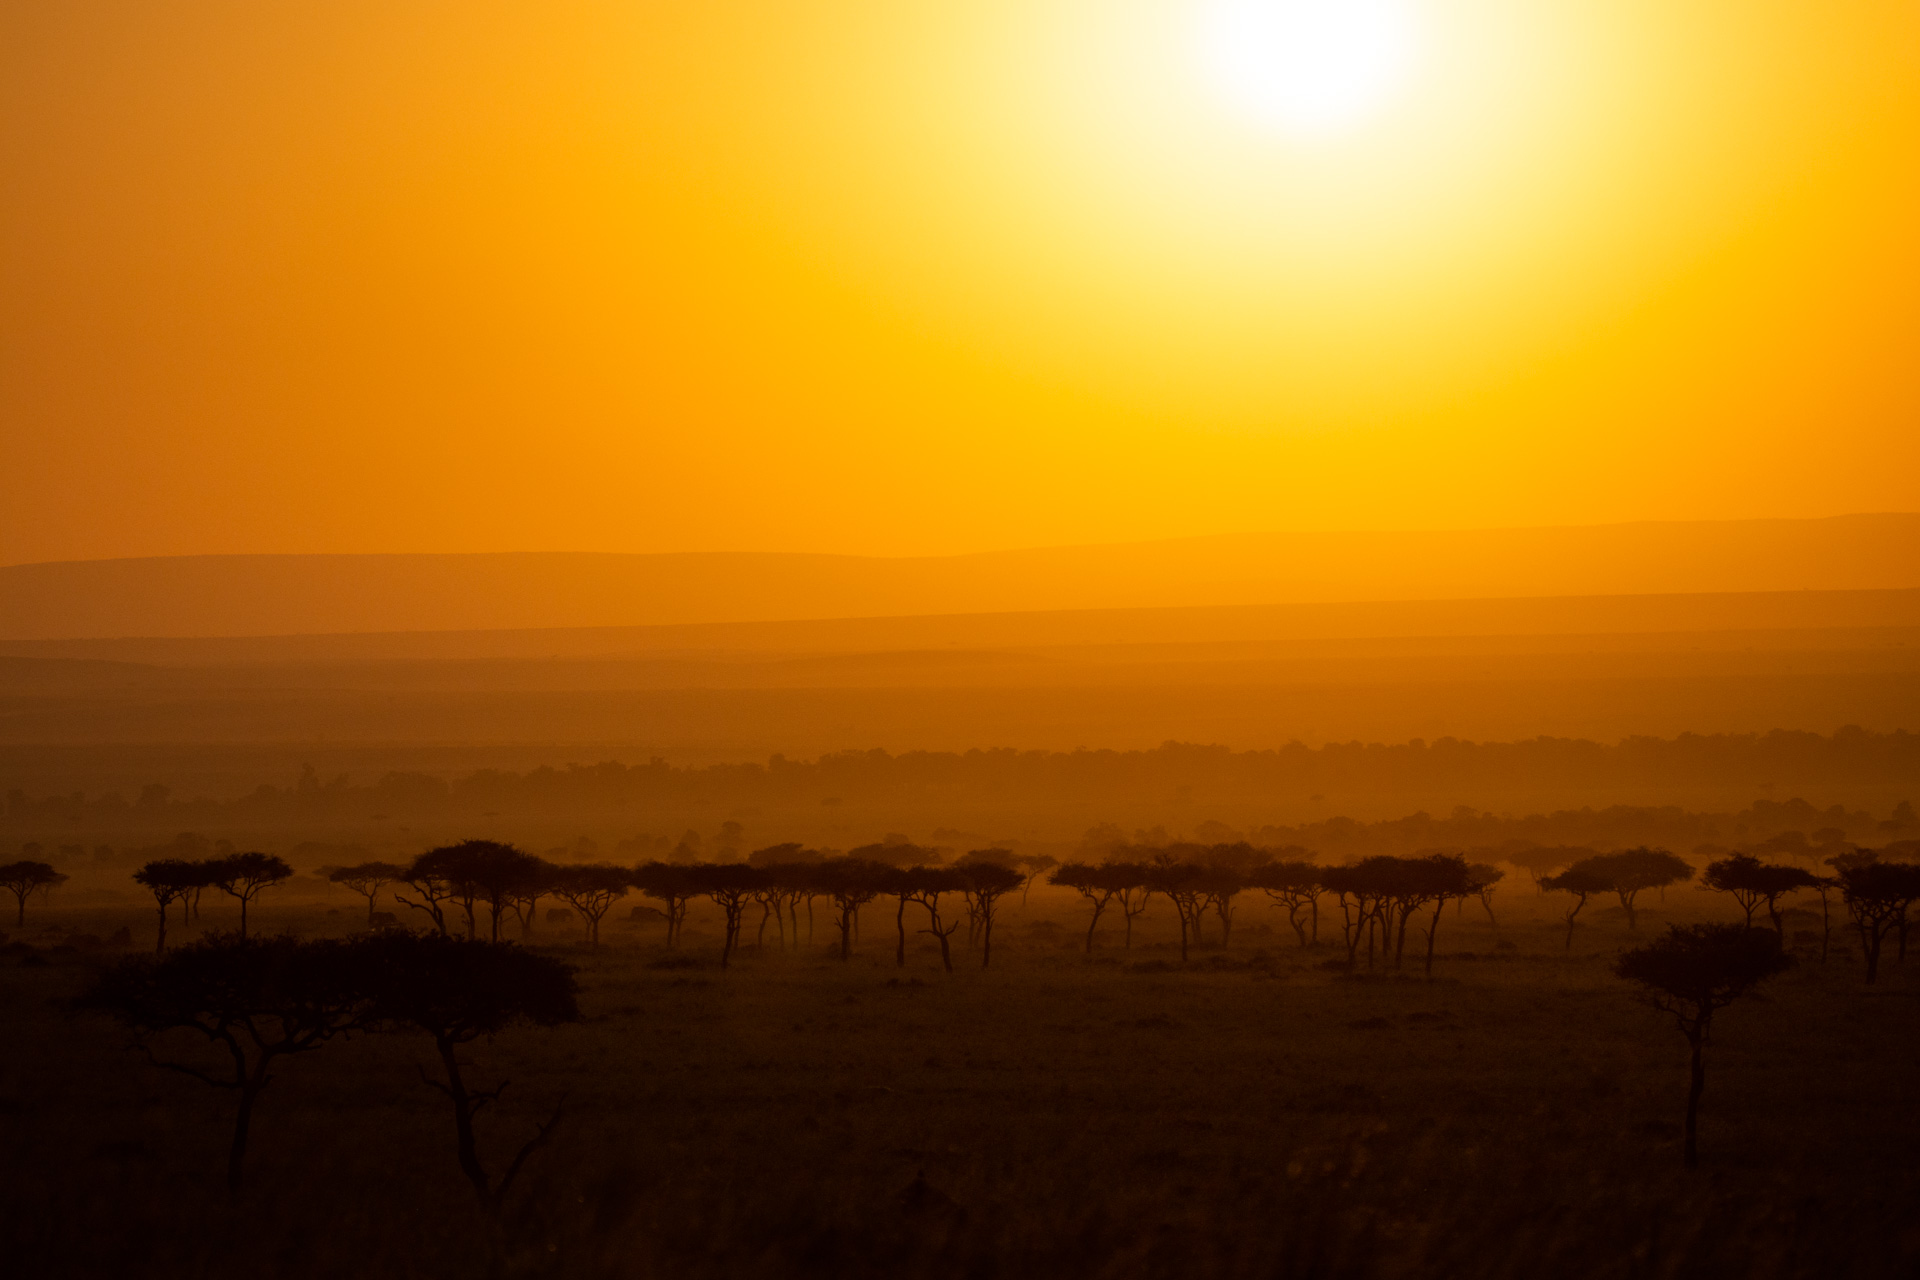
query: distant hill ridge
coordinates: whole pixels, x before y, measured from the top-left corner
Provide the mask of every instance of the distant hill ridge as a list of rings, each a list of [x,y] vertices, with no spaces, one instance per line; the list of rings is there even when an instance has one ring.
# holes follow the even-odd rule
[[[1327,602],[1920,588],[1920,514],[1881,514],[1810,520],[1659,522],[1550,528],[1419,532],[1247,534],[936,557],[887,558],[791,553],[560,553],[206,556],[63,562],[0,567],[0,639],[233,636],[640,626],[1059,610],[1261,605]]]

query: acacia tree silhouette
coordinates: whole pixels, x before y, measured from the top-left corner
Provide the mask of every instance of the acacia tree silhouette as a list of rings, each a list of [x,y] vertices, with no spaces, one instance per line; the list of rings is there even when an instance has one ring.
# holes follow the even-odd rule
[[[1111,876],[1116,888],[1115,897],[1123,913],[1124,932],[1123,947],[1130,951],[1134,921],[1145,914],[1154,891],[1149,881],[1148,866],[1136,861],[1108,861],[1100,869],[1103,873]]]
[[[293,875],[293,868],[279,857],[259,852],[242,852],[208,864],[213,886],[239,900],[241,909],[239,934],[244,938],[248,932],[248,908],[253,899],[266,889],[279,885]]]
[[[468,937],[478,934],[474,906],[484,904],[489,912],[489,940],[499,941],[501,915],[516,898],[537,887],[535,898],[547,892],[539,883],[550,864],[509,844],[483,840],[468,840],[421,856],[441,863],[454,888],[454,897],[461,902],[468,919]]]
[[[1287,908],[1289,925],[1294,930],[1300,946],[1304,948],[1317,943],[1318,903],[1324,891],[1320,869],[1308,860],[1284,860],[1270,863],[1257,869],[1252,876],[1252,885],[1262,890],[1274,903]]]
[[[1684,1129],[1684,1165],[1690,1170],[1698,1167],[1697,1124],[1699,1105],[1705,1084],[1703,1049],[1709,1035],[1713,1014],[1791,964],[1773,931],[1732,925],[1672,926],[1664,938],[1622,954],[1614,966],[1617,976],[1642,986],[1644,999],[1654,1007],[1670,1014],[1688,1042],[1691,1056],[1690,1079]]]
[[[1399,860],[1405,864],[1401,871],[1404,881],[1403,898],[1420,905],[1431,903],[1433,910],[1424,927],[1425,940],[1424,975],[1431,980],[1437,931],[1447,902],[1460,900],[1478,893],[1471,870],[1460,854],[1433,854],[1420,858]],[[1395,965],[1399,967],[1401,950],[1399,942],[1404,940],[1406,910],[1402,913],[1400,939],[1396,944]]]
[[[406,869],[394,864],[375,861],[352,866],[335,868],[327,874],[330,882],[343,885],[367,898],[368,914],[368,928],[372,927],[378,893],[388,884],[401,880],[406,873]]]
[[[1888,934],[1897,930],[1902,944],[1899,958],[1904,959],[1904,938],[1907,913],[1914,901],[1920,900],[1920,865],[1872,860],[1841,867],[1838,875],[1844,903],[1860,936],[1867,967],[1866,980],[1869,984],[1877,981],[1884,942]]]
[[[953,869],[918,868],[911,872],[912,882],[911,900],[925,907],[929,914],[929,927],[919,931],[933,935],[939,942],[944,970],[950,974],[954,971],[949,940],[961,923],[957,919],[943,924],[939,908],[941,895],[948,892],[964,892],[966,886],[964,874]]]
[[[17,925],[24,925],[25,904],[29,897],[37,893],[45,896],[54,888],[68,880],[69,876],[59,872],[49,863],[33,860],[24,860],[0,866],[0,885],[15,894],[17,902]]]
[[[804,898],[808,906],[810,935],[812,915],[811,905],[814,894],[807,872],[808,867],[820,861],[820,854],[794,841],[756,850],[749,855],[748,863],[765,871],[767,880],[760,895],[762,901],[770,905],[779,923],[781,940],[797,948],[800,944],[798,913],[799,904]],[[765,921],[763,917],[761,928],[763,934]]]
[[[1643,846],[1585,860],[1584,864],[1608,880],[1626,913],[1630,929],[1638,929],[1635,902],[1638,894],[1647,889],[1660,889],[1690,880],[1694,873],[1692,865],[1668,851]]]
[[[1377,855],[1349,865],[1324,868],[1319,874],[1326,891],[1334,893],[1341,912],[1342,931],[1349,969],[1357,966],[1358,948],[1363,938],[1367,941],[1369,969],[1374,963],[1374,941],[1376,930],[1385,938],[1385,917],[1396,888],[1393,859]]]
[[[77,1004],[110,1015],[131,1029],[137,1046],[157,1065],[239,1094],[228,1158],[227,1181],[230,1191],[241,1187],[253,1112],[260,1094],[272,1081],[271,1068],[281,1057],[312,1051],[335,1036],[366,1023],[371,1006],[349,962],[349,944],[333,940],[303,942],[287,937],[257,938],[221,934],[153,959],[126,959],[100,975]],[[231,1065],[224,1074],[196,1064],[162,1059],[154,1053],[153,1039],[173,1030],[191,1031],[226,1050]]]
[[[1205,905],[1201,884],[1203,869],[1191,863],[1175,861],[1169,853],[1162,852],[1155,855],[1145,868],[1145,887],[1151,892],[1163,895],[1174,905],[1179,919],[1181,960],[1184,964],[1189,958],[1190,945],[1198,938],[1201,913]]]
[[[698,865],[689,869],[691,882],[699,892],[722,908],[725,918],[725,936],[723,946],[722,969],[729,968],[731,955],[737,947],[744,910],[766,881],[766,873],[758,868],[738,863]]]
[[[1566,892],[1574,896],[1575,903],[1565,916],[1566,934],[1564,949],[1569,952],[1577,918],[1591,895],[1614,891],[1614,884],[1595,864],[1598,859],[1586,859],[1553,876],[1543,878],[1540,882],[1542,889],[1553,892]]]
[[[1744,913],[1746,927],[1752,927],[1754,912],[1764,905],[1777,936],[1784,939],[1784,929],[1778,902],[1783,895],[1803,889],[1817,887],[1819,878],[1802,868],[1764,863],[1751,855],[1737,854],[1732,857],[1709,863],[1702,878],[1703,888],[1731,894]]]
[[[1236,897],[1249,887],[1246,870],[1219,863],[1203,864],[1196,886],[1204,905],[1212,907],[1220,923],[1222,949],[1229,946]]]
[[[162,859],[149,862],[134,873],[133,878],[153,894],[158,910],[158,931],[156,954],[165,952],[168,909],[175,900],[183,900],[193,889],[200,877],[200,871],[192,862],[180,859]]]
[[[1491,924],[1497,929],[1498,921],[1493,908],[1493,899],[1499,882],[1504,879],[1504,872],[1496,866],[1485,863],[1475,863],[1468,866],[1469,879],[1475,894],[1482,903]]]
[[[1081,862],[1072,862],[1060,866],[1052,872],[1048,883],[1076,890],[1093,908],[1085,940],[1085,952],[1090,955],[1093,948],[1095,932],[1102,915],[1121,888],[1110,867],[1096,868]]]
[[[700,894],[693,877],[692,869],[687,865],[650,861],[636,868],[633,874],[633,882],[643,895],[662,902],[667,926],[666,944],[670,947],[676,946],[690,900]]]
[[[506,1198],[529,1156],[549,1140],[560,1119],[565,1099],[519,1150],[496,1183],[480,1157],[474,1123],[477,1116],[502,1095],[506,1081],[490,1089],[473,1089],[464,1075],[461,1047],[517,1025],[553,1026],[580,1020],[573,968],[559,961],[510,944],[392,931],[361,939],[353,956],[356,984],[370,996],[367,1020],[389,1031],[424,1031],[433,1041],[443,1079],[420,1070],[422,1080],[449,1100],[453,1115],[458,1165],[472,1187],[497,1255],[501,1212]]]
[[[966,896],[972,916],[978,922],[982,948],[982,969],[990,967],[992,934],[999,899],[1021,887],[1024,879],[1019,872],[997,861],[991,860],[981,855],[999,851],[974,851],[952,869],[958,874],[962,891]]]
[[[810,879],[822,894],[831,898],[838,914],[836,923],[840,936],[840,958],[845,962],[851,955],[854,918],[860,907],[873,899],[881,890],[891,869],[881,864],[845,857],[826,860],[810,868]]]
[[[553,892],[580,913],[586,923],[590,945],[597,947],[600,941],[599,933],[601,920],[616,901],[627,894],[632,885],[633,873],[622,867],[603,863],[590,865],[576,865],[557,868],[553,880]]]
[[[561,870],[560,866],[536,855],[528,855],[531,861],[507,882],[505,900],[519,922],[522,940],[530,939],[535,930],[538,900],[555,892],[556,879]]]

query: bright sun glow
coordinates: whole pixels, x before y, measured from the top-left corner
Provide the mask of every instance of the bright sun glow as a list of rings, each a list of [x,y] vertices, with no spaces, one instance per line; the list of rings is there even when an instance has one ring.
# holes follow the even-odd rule
[[[1405,80],[1414,60],[1417,27],[1407,0],[1214,0],[1205,15],[1200,34],[1200,55],[1210,84],[1234,107],[1266,125],[1298,137],[1324,137],[1358,125],[1386,105]]]

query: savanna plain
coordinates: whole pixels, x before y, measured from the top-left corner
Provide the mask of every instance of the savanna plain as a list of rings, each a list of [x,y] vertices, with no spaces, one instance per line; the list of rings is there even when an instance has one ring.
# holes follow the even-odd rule
[[[672,948],[656,915],[621,901],[594,948],[576,925],[553,921],[524,944],[577,967],[582,1022],[476,1040],[462,1054],[475,1085],[512,1084],[480,1120],[481,1157],[500,1166],[561,1109],[506,1202],[496,1248],[457,1169],[445,1101],[422,1082],[432,1047],[420,1037],[357,1034],[281,1060],[257,1110],[246,1186],[229,1196],[222,1178],[233,1098],[130,1053],[124,1031],[69,1004],[110,957],[87,939],[151,927],[151,910],[36,904],[0,966],[9,1048],[0,1075],[11,1264],[23,1275],[526,1275],[1163,1276],[1873,1276],[1911,1274],[1920,1252],[1914,1205],[1916,985],[1909,965],[1890,963],[1871,987],[1843,928],[1823,963],[1806,903],[1788,911],[1798,964],[1714,1022],[1698,1171],[1680,1163],[1687,1044],[1610,971],[1617,952],[1676,923],[1739,918],[1727,897],[1682,884],[1642,898],[1636,929],[1596,901],[1565,943],[1565,903],[1511,870],[1486,912],[1475,899],[1445,906],[1430,979],[1415,958],[1349,966],[1324,917],[1319,944],[1301,946],[1281,908],[1244,898],[1228,947],[1211,927],[1182,963],[1171,908],[1149,909],[1128,946],[1117,923],[1086,941],[1087,906],[1044,880],[1002,903],[990,969],[956,937],[956,971],[945,972],[933,938],[913,936],[899,965],[892,909],[869,903],[849,960],[841,961],[830,915],[800,916],[793,947],[749,930],[724,970],[720,912],[696,906]],[[344,895],[255,904],[253,929],[314,937],[351,933],[366,908]],[[208,900],[202,929],[231,928],[232,903]]]

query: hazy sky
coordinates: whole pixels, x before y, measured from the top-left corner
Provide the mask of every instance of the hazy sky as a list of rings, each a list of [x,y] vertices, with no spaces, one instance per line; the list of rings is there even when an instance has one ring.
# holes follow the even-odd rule
[[[1326,65],[1215,47],[1245,3],[1177,0],[0,0],[0,561],[219,551],[794,549],[910,553],[1261,529],[1504,525],[1920,509],[1920,7],[1907,0],[1371,0]]]

